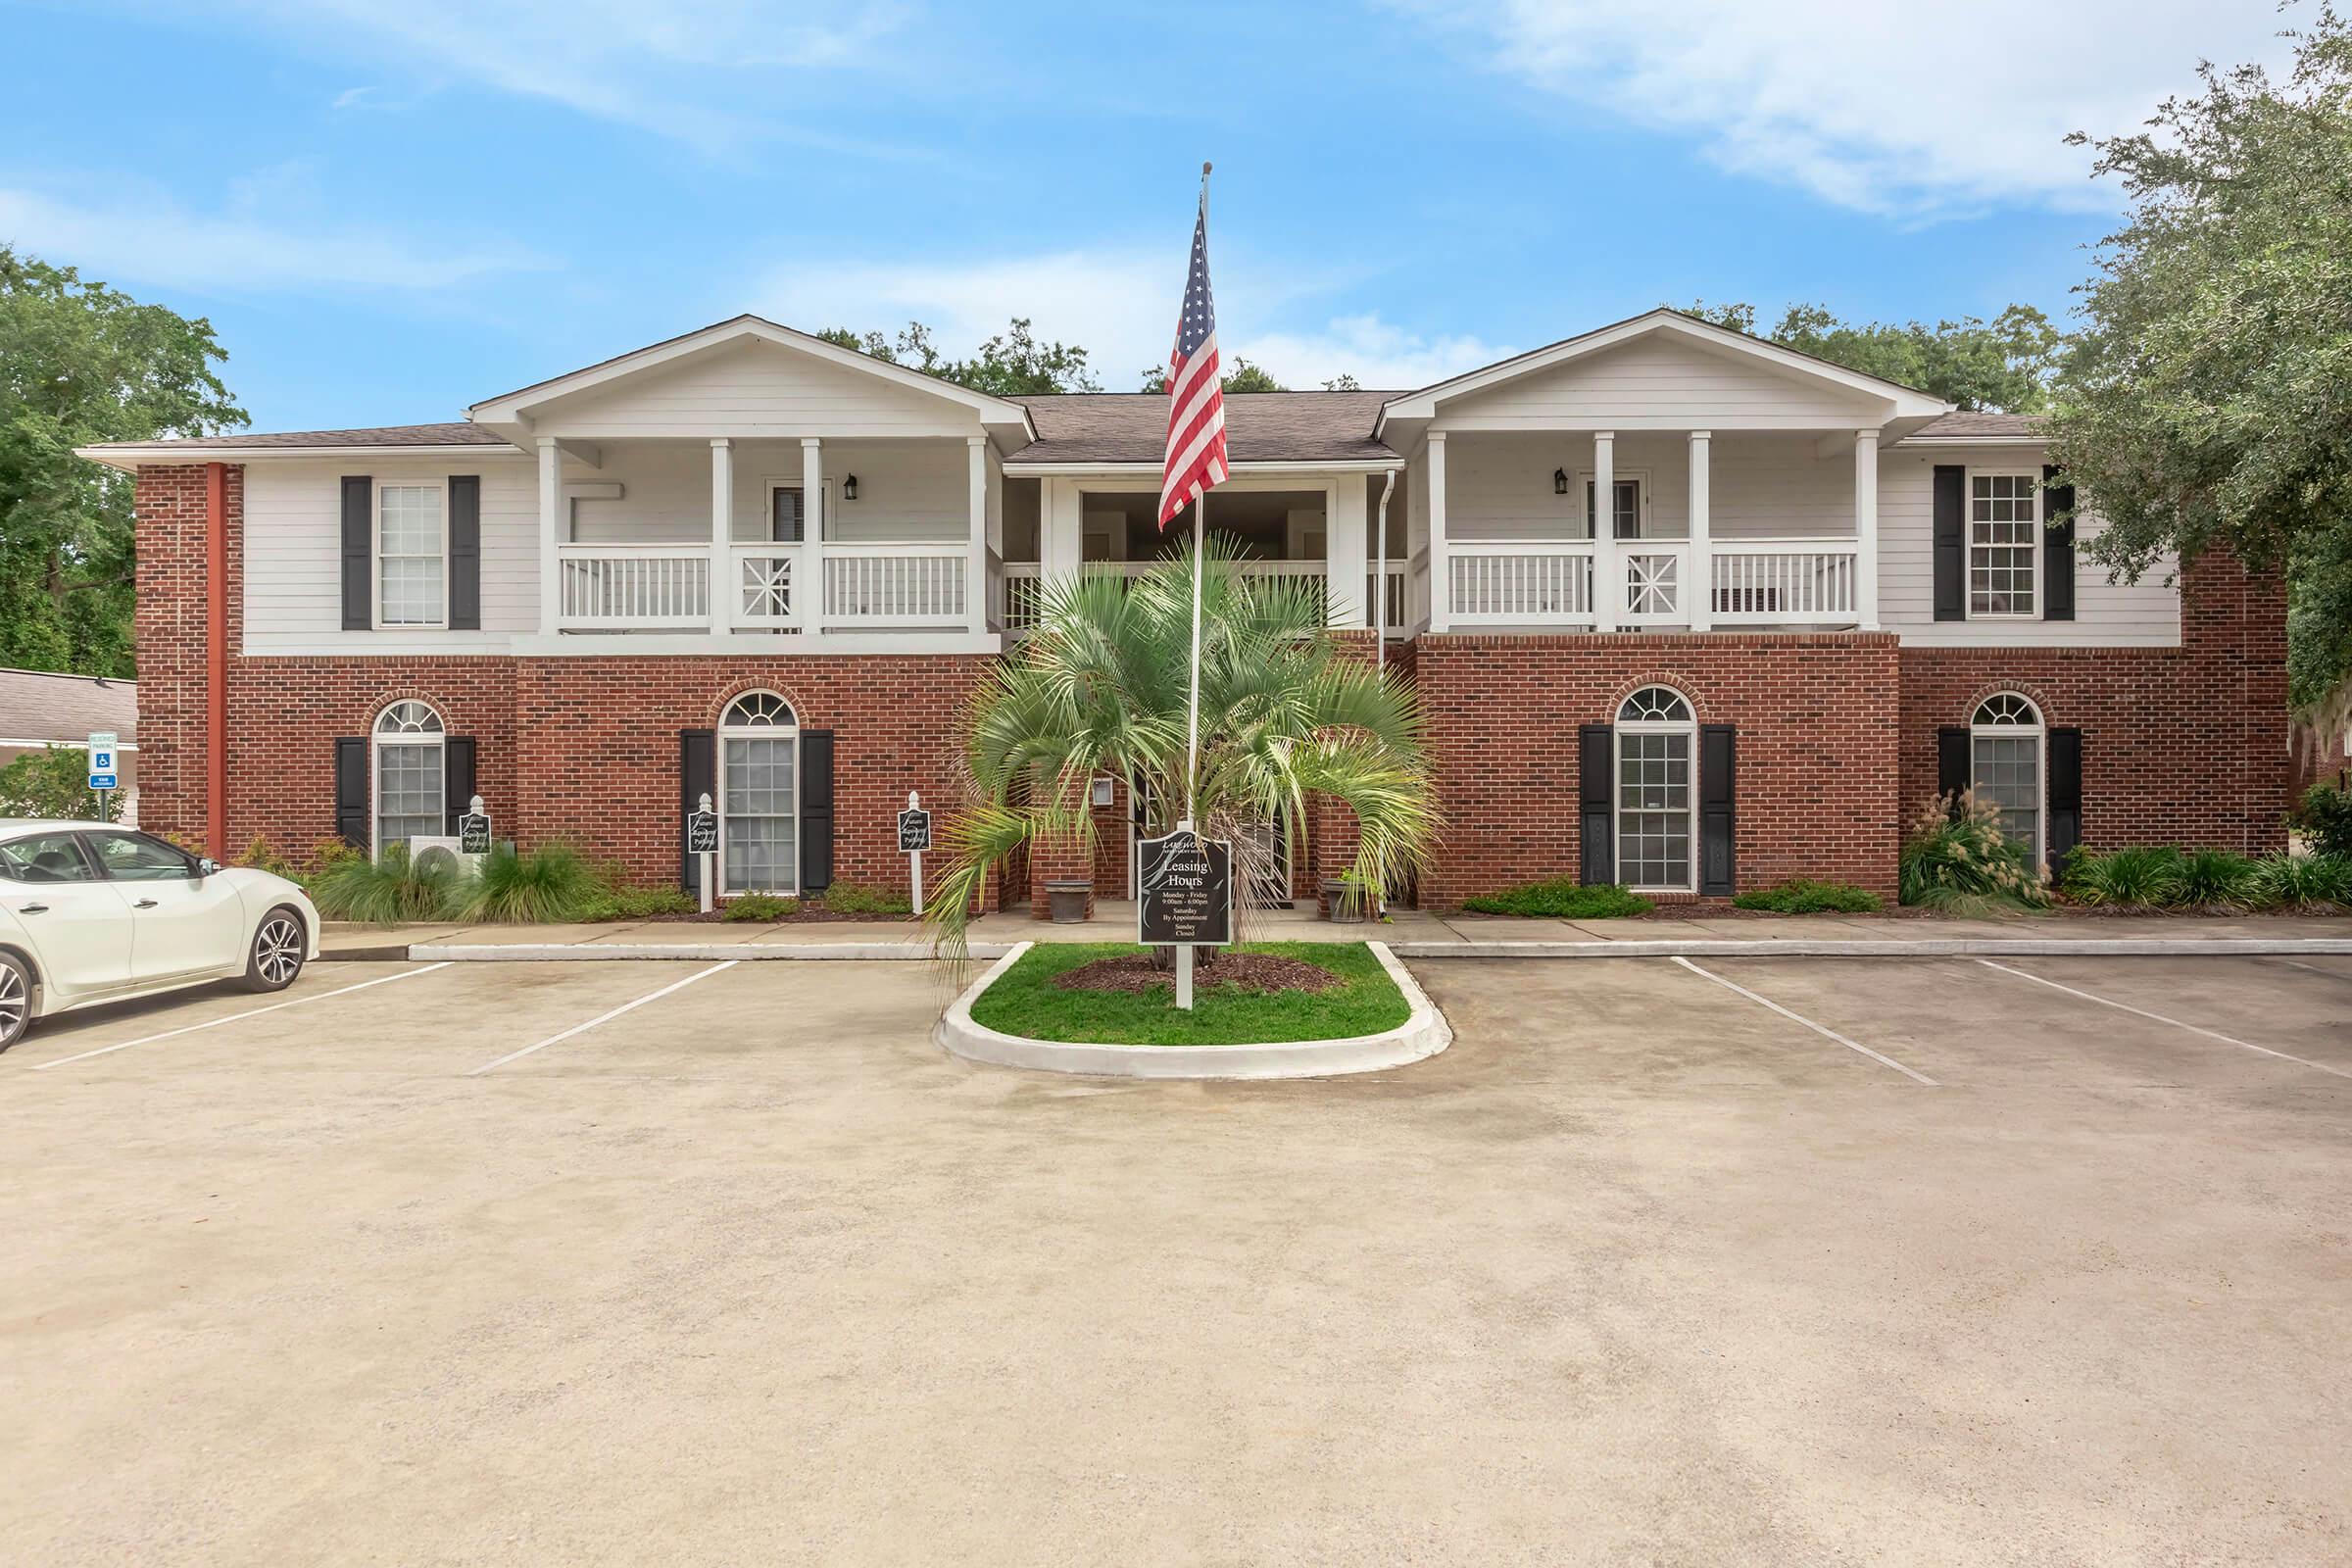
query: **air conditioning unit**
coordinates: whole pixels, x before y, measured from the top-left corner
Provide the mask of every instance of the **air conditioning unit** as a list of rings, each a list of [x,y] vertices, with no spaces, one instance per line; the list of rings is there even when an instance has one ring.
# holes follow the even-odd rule
[[[477,876],[485,855],[463,853],[460,838],[454,835],[440,836],[417,835],[408,841],[413,864],[420,870],[433,865],[445,866],[466,877]]]

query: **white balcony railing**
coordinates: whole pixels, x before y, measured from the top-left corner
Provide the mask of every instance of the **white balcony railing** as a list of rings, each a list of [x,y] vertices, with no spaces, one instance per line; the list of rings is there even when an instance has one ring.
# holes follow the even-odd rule
[[[1854,620],[1858,613],[1855,547],[1851,543],[1774,539],[1714,542],[1709,565],[1713,619],[1717,624],[1832,623]]]
[[[1039,562],[1007,562],[1003,564],[1002,628],[1010,634],[1033,630],[1039,619],[1042,574]],[[1328,580],[1328,568],[1323,563],[1307,561],[1250,561],[1238,564],[1241,574],[1263,578],[1291,578],[1307,582],[1320,589]],[[1388,573],[1388,614],[1392,629],[1400,625],[1404,616],[1406,569],[1398,563]],[[1087,563],[1087,573],[1132,579],[1152,571],[1156,562]],[[1375,573],[1367,572],[1363,591],[1368,605],[1374,588]]]
[[[711,626],[710,548],[705,545],[669,544],[565,545],[558,549],[559,630],[567,631],[710,630]],[[823,625],[840,628],[966,625],[969,555],[961,544],[828,545],[822,548]],[[720,604],[728,629],[743,631],[806,631],[817,618],[808,554],[804,545],[747,541],[729,546]]]
[[[1609,581],[1596,592],[1591,541],[1529,543],[1451,542],[1447,551],[1447,573],[1452,624],[1464,627],[1511,625],[1607,629],[1690,623],[1700,583],[1709,597],[1709,623],[1723,626],[1842,624],[1859,618],[1857,557],[1852,541],[1788,539],[1713,540],[1700,560],[1686,540],[1615,540]]]
[[[1590,543],[1492,544],[1460,542],[1449,545],[1446,563],[1452,621],[1460,626],[1553,624],[1586,625],[1592,623],[1592,548]]]
[[[805,588],[801,568],[802,547],[795,545],[757,543],[731,546],[735,598],[730,608],[733,628],[740,630],[765,631],[796,630],[801,626]]]
[[[709,550],[692,551],[666,545],[564,545],[559,549],[558,586],[559,624],[563,629],[601,630],[707,628],[710,617]]]
[[[823,550],[825,623],[830,626],[966,625],[969,555],[964,545],[828,545]]]

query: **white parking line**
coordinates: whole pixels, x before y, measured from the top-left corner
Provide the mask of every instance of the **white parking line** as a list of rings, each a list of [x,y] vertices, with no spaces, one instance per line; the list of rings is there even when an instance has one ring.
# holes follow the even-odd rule
[[[1681,956],[1674,956],[1672,961],[1831,1040],[1927,1086],[1936,1087],[1936,1080],[1791,1010],[1726,978],[1716,974]]]
[[[297,1005],[420,975],[449,965],[445,960],[323,992],[311,994],[232,1014],[96,1049],[54,1060],[31,1064],[31,1070],[46,1070],[146,1044],[158,1042]]]
[[[737,964],[742,960],[728,959],[612,1009],[596,1017],[470,1070],[468,1076],[482,1074],[563,1041],[594,1029],[609,1021]]]
[[[2352,1071],[2319,1062],[2248,1042],[2209,1029],[2090,993],[1990,959],[1979,958],[1982,964],[2080,998],[2190,1032],[2215,1041],[2270,1056],[2290,1061],[2340,1077],[2352,1079]]]

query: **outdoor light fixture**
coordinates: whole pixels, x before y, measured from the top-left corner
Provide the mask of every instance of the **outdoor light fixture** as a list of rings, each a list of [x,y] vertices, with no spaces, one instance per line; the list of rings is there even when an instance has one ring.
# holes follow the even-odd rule
[[[1564,495],[1568,494],[1569,480],[1564,468],[1556,468],[1553,477],[1554,491],[1556,495]]]
[[[858,479],[854,473],[846,476],[843,493],[845,501],[854,501],[858,499]]]

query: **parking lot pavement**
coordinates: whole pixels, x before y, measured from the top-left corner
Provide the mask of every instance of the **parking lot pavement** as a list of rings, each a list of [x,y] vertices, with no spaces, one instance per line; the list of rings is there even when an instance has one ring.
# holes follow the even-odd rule
[[[57,1020],[0,1058],[13,1220],[0,1234],[0,1562],[795,1562],[2338,1563],[2350,1558],[2352,1081],[2320,1069],[2346,1062],[2352,959],[2101,960],[2013,962],[1777,959],[1422,962],[1415,967],[1458,1030],[1450,1052],[1404,1070],[1327,1082],[1175,1084],[1060,1079],[957,1063],[928,1041],[947,982],[913,963],[334,964],[276,999],[217,993]]]

